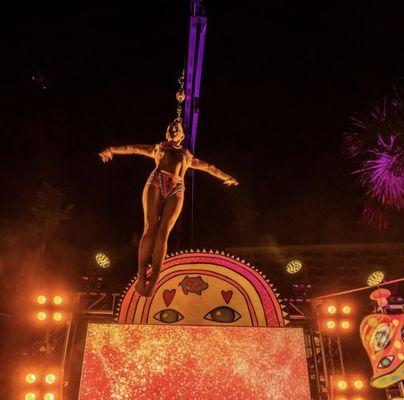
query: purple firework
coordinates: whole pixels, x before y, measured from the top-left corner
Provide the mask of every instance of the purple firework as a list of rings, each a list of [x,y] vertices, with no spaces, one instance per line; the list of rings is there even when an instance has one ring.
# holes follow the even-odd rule
[[[373,104],[370,115],[352,118],[355,131],[344,134],[344,146],[347,156],[360,165],[354,172],[358,177],[359,182],[365,193],[366,203],[361,221],[380,229],[388,227],[388,214],[393,209],[399,210],[404,208],[404,105],[397,91],[391,100],[385,97],[378,103]]]

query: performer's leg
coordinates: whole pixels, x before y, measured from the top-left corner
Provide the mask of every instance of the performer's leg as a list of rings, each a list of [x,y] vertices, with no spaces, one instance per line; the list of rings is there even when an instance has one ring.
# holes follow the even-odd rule
[[[162,212],[159,226],[154,244],[152,260],[152,271],[147,289],[147,295],[150,296],[158,279],[161,267],[167,252],[167,243],[169,235],[182,210],[184,195],[178,197],[174,197],[165,203]]]
[[[142,199],[144,214],[144,229],[142,237],[139,243],[138,258],[138,281],[135,287],[138,292],[142,295],[145,295],[146,291],[146,278],[147,266],[151,260],[154,244],[158,229],[160,216],[163,205],[163,200],[160,194],[159,188],[153,185],[147,184],[143,191]]]

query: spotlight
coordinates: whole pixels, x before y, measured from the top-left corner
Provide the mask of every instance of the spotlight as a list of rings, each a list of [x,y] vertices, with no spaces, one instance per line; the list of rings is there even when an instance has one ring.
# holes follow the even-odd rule
[[[290,274],[294,274],[298,272],[302,269],[303,264],[302,263],[300,260],[291,260],[286,266],[286,271]]]
[[[27,394],[26,392],[24,399],[27,400],[36,400],[37,398],[36,394],[32,392],[28,392]]]
[[[343,320],[340,325],[341,325],[341,328],[345,330],[349,329],[350,327],[350,322],[346,320]]]
[[[59,305],[63,302],[63,298],[61,296],[57,295],[55,297],[54,295],[53,301],[55,305]]]
[[[379,285],[383,281],[384,277],[384,273],[381,271],[375,271],[368,276],[367,281],[367,285],[370,286],[370,287]]]
[[[105,254],[100,252],[96,254],[95,259],[97,263],[100,267],[105,269],[110,267],[110,260],[108,256]]]
[[[334,305],[329,305],[327,308],[328,313],[331,314],[335,314],[337,309],[336,310],[336,306]]]
[[[47,316],[46,312],[40,311],[42,312],[38,312],[37,315],[37,319],[41,321],[44,321],[47,317]]]
[[[25,381],[29,384],[33,384],[36,380],[36,375],[32,373],[28,373],[25,378]]]
[[[338,381],[337,384],[338,389],[342,390],[346,390],[348,386],[348,384],[346,380],[342,379]]]
[[[335,321],[334,320],[330,320],[328,321],[327,321],[326,325],[328,329],[332,330],[335,329],[336,325]]]
[[[348,400],[348,398],[344,396],[338,396],[337,395],[336,400]]]
[[[342,308],[342,313],[348,315],[346,314],[350,314],[351,311],[351,307],[348,305],[344,305]]]
[[[55,400],[55,395],[53,393],[47,392],[49,393],[45,393],[44,398],[44,400]]]
[[[364,382],[360,379],[356,379],[354,382],[354,387],[359,390],[363,388],[364,386]]]
[[[366,400],[361,396],[354,396],[352,400]]]
[[[59,312],[55,312],[53,315],[53,319],[58,322],[62,320],[63,316],[63,314]]]
[[[48,373],[45,377],[45,381],[47,384],[51,384],[55,383],[56,379],[56,375],[52,373]]]
[[[42,305],[46,303],[47,299],[45,295],[39,295],[37,298],[37,303]]]

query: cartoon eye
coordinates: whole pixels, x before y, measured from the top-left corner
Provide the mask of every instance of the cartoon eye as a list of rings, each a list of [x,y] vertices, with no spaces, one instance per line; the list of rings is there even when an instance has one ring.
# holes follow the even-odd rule
[[[389,356],[382,358],[377,366],[379,368],[385,368],[389,367],[392,363],[395,357],[392,355],[390,356]]]
[[[207,313],[204,317],[204,319],[210,320],[215,322],[226,323],[231,323],[236,321],[241,318],[241,315],[231,308],[226,306],[222,306],[214,309]]]
[[[388,347],[390,340],[391,330],[389,325],[388,324],[384,324],[379,326],[372,339],[374,351],[377,352],[382,350]]]
[[[155,314],[153,318],[154,318],[159,321],[166,323],[174,323],[179,321],[183,319],[184,318],[182,314],[177,311],[173,309],[166,309],[160,311]]]

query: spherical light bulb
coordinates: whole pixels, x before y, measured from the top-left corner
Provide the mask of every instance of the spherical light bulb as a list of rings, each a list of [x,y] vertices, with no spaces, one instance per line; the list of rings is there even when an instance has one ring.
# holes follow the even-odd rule
[[[42,305],[46,303],[47,299],[45,295],[39,295],[37,298],[37,303]]]
[[[338,381],[337,385],[340,390],[346,390],[348,386],[348,385],[347,381],[342,379],[343,380]]]
[[[326,325],[328,329],[333,329],[337,326],[336,325],[335,321],[331,320],[330,320],[328,321],[327,321]]]
[[[56,379],[56,375],[52,373],[48,373],[45,377],[45,381],[47,384],[51,384],[55,383]]]
[[[334,314],[336,313],[336,309],[335,305],[329,305],[327,309],[328,313],[330,314]]]
[[[351,310],[351,307],[347,305],[346,305],[342,307],[342,312],[345,314],[350,314]]]
[[[354,387],[359,390],[363,388],[364,386],[364,382],[360,379],[356,379],[354,382]]]
[[[42,312],[38,312],[37,315],[37,319],[41,321],[44,321],[47,317],[47,316],[46,312],[40,311]]]
[[[63,302],[63,298],[61,296],[57,295],[55,296],[54,296],[53,300],[54,304],[59,305]]]
[[[341,322],[341,328],[347,330],[345,329],[349,329],[350,325],[350,322],[345,320]]]
[[[63,316],[62,313],[58,312],[55,312],[53,315],[53,319],[58,322],[62,320]]]
[[[25,378],[26,382],[30,384],[34,383],[36,380],[36,375],[32,373],[28,373]]]

